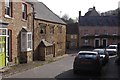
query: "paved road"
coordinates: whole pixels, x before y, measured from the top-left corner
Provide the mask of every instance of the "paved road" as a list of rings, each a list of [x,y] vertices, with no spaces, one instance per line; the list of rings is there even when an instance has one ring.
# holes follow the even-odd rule
[[[111,57],[109,63],[105,66],[103,68],[101,72],[101,75],[94,74],[88,73],[84,73],[76,75],[73,74],[72,66],[74,58],[74,56],[72,55],[70,55],[58,61],[48,64],[47,64],[43,66],[32,69],[24,72],[13,75],[8,78],[57,78],[55,79],[62,78],[90,78],[92,80],[92,78],[119,78],[120,74],[120,66],[116,65],[114,62],[115,58],[113,57],[112,59]]]
[[[2,79],[2,73],[0,73],[0,80]]]

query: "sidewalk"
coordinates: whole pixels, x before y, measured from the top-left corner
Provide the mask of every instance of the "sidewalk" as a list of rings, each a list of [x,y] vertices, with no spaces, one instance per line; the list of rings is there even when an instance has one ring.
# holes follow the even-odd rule
[[[70,50],[72,49],[67,49],[66,52],[68,54],[72,54],[80,52],[78,51],[80,50],[76,49]]]
[[[0,76],[1,77],[3,77],[4,78],[11,75],[21,72],[31,69],[37,67],[41,66],[45,64],[47,64],[53,62],[54,62],[63,58],[67,56],[68,56],[68,54],[64,54],[66,55],[56,57],[50,60],[46,61],[35,61],[28,63],[15,65],[13,66],[4,67],[6,68],[0,70],[0,74],[3,74],[1,75]]]

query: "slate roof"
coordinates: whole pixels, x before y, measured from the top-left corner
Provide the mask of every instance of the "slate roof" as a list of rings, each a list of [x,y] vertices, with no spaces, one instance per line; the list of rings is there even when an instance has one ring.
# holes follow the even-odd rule
[[[89,8],[88,12],[84,14],[86,15],[83,16],[100,16],[100,15],[96,10],[94,5],[93,8]]]
[[[54,45],[48,42],[43,39],[44,40],[41,40],[40,46],[43,47],[47,47],[52,46]]]
[[[40,2],[32,2],[34,5],[35,13],[36,11],[35,18],[38,19],[39,19],[52,22],[63,24],[67,24],[65,22],[61,20],[58,16],[49,9],[44,3]]]
[[[72,24],[67,24],[66,31],[67,34],[78,34],[78,23],[70,23]]]
[[[118,23],[119,21],[118,16],[81,16],[79,17],[80,19],[79,20],[80,26],[118,26],[119,24]]]
[[[89,11],[86,13],[85,12],[85,16],[100,16],[100,15],[96,10],[93,10]]]

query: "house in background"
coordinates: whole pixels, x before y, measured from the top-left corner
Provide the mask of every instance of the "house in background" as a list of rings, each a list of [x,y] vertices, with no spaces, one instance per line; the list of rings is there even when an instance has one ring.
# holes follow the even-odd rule
[[[4,67],[11,64],[17,64],[19,63],[32,61],[32,28],[33,24],[32,26],[33,16],[32,14],[33,10],[32,5],[27,2],[20,0],[18,1],[20,2],[13,2],[13,0],[4,0],[0,2],[1,6],[0,13],[1,11],[0,20],[0,67]]]
[[[46,60],[50,58],[52,58],[58,56],[64,55],[65,53],[66,47],[65,49],[66,41],[66,23],[64,22],[55,14],[44,4],[41,2],[33,2],[34,5],[34,9],[36,13],[35,15],[34,22],[34,52],[33,56],[34,55],[33,59],[36,60]]]
[[[79,43],[79,38],[78,34],[79,36],[78,31],[78,23],[76,22],[77,23],[73,23],[67,24],[66,33],[67,34],[66,39],[66,48],[69,49],[78,49],[79,47],[78,41]]]
[[[120,35],[118,30],[119,30],[118,20],[118,16],[102,16],[96,11],[95,7],[91,8],[90,8],[86,14],[84,15],[86,16],[81,16],[81,10],[79,13],[79,47],[87,45],[91,46],[96,47],[102,46],[105,47],[110,44],[117,44],[120,39]]]

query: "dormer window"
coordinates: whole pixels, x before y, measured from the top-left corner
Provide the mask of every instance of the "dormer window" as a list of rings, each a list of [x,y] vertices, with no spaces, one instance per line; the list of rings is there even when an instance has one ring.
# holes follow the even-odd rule
[[[22,19],[27,20],[27,5],[24,3],[22,3]]]
[[[5,0],[5,17],[12,17],[12,1],[10,0]]]

